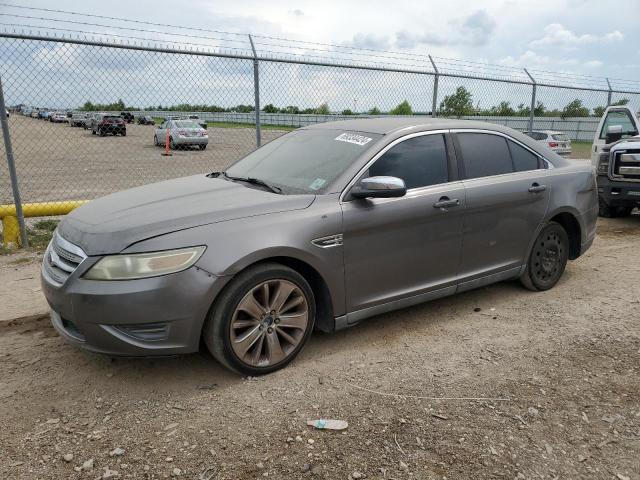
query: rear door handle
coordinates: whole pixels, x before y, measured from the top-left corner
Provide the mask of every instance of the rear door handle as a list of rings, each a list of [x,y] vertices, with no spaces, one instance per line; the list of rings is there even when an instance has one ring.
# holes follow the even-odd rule
[[[544,185],[539,185],[538,183],[534,183],[531,187],[529,187],[528,191],[534,193],[538,193],[546,190],[546,186]]]
[[[436,202],[433,205],[434,208],[447,208],[452,207],[459,206],[459,199],[450,199],[449,197],[443,196]]]

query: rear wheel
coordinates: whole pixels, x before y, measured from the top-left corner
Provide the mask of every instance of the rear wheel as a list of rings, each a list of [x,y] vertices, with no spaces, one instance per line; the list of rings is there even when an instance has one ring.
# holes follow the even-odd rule
[[[169,143],[170,149],[175,150],[176,148],[176,146],[174,142],[172,137],[169,138]]]
[[[159,144],[158,139],[156,135],[154,135],[154,146],[157,146],[155,147],[159,146]]]
[[[537,238],[533,247],[528,261],[526,270],[520,279],[523,285],[530,290],[539,291],[547,290],[553,287],[560,279],[565,269],[568,258],[569,250],[569,241],[567,233],[561,225],[555,222],[549,222],[542,230]]]
[[[205,150],[207,146],[206,144],[202,145],[199,145],[199,149],[201,150]]]
[[[313,293],[307,281],[297,272],[281,264],[270,263],[253,267],[239,274],[227,287],[215,303],[203,330],[203,338],[210,352],[224,366],[242,374],[252,376],[266,374],[282,368],[294,359],[311,335],[315,319],[315,303]]]

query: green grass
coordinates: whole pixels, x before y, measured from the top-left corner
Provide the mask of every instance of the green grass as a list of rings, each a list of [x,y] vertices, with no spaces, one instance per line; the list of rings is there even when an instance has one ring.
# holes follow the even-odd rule
[[[31,226],[27,226],[27,235],[30,249],[41,251],[45,249],[50,241],[55,230],[60,220],[54,219],[43,219],[37,221]],[[6,249],[0,242],[0,255],[10,254],[15,252],[15,249]]]
[[[572,151],[571,158],[588,159],[591,157],[592,142],[588,141],[572,141],[571,148],[572,146]]]

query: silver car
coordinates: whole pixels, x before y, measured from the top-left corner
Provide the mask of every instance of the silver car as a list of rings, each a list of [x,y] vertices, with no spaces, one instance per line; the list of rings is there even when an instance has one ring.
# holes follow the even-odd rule
[[[167,138],[171,149],[175,149],[181,147],[197,146],[201,150],[206,149],[208,142],[208,135],[207,130],[203,128],[193,120],[188,119],[166,120],[154,130],[154,146],[166,146]]]
[[[324,123],[303,128],[274,139],[221,172],[191,176],[139,187],[98,199],[75,210],[62,220],[44,257],[41,280],[55,329],[68,341],[83,348],[112,355],[142,356],[180,354],[198,351],[202,339],[216,359],[229,368],[246,375],[266,374],[285,366],[298,354],[315,328],[329,333],[356,324],[368,317],[505,280],[519,279],[529,290],[543,291],[559,282],[567,262],[581,256],[593,243],[598,207],[594,172],[590,165],[565,159],[526,136],[506,127],[470,121],[409,118],[381,118]]]
[[[538,131],[526,132],[526,134],[535,140],[540,142],[556,153],[565,156],[571,155],[572,151],[571,139],[564,132],[549,130],[540,130]]]

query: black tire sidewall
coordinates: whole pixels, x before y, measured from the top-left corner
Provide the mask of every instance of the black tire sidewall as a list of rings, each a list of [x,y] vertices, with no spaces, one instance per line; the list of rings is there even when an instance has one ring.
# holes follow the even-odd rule
[[[555,286],[562,276],[565,270],[569,254],[569,239],[566,231],[561,225],[555,222],[549,222],[542,230],[539,234],[531,251],[527,265],[527,274],[531,284],[536,290],[543,291],[548,290]],[[561,258],[561,264],[558,275],[549,281],[541,281],[534,273],[534,258],[536,246],[542,237],[549,235],[551,233],[556,233],[562,240],[562,246],[563,250]]]
[[[293,269],[279,264],[262,264],[242,272],[227,285],[215,303],[211,311],[203,332],[203,337],[207,346],[216,359],[229,368],[243,375],[256,376],[267,374],[285,367],[299,354],[313,332],[315,321],[316,311],[315,298],[312,290],[305,278]],[[276,279],[282,279],[290,281],[298,286],[304,292],[309,308],[309,323],[302,339],[294,351],[284,360],[277,364],[266,367],[255,367],[247,365],[240,361],[233,350],[230,338],[230,326],[233,313],[237,305],[249,290],[262,282]]]

